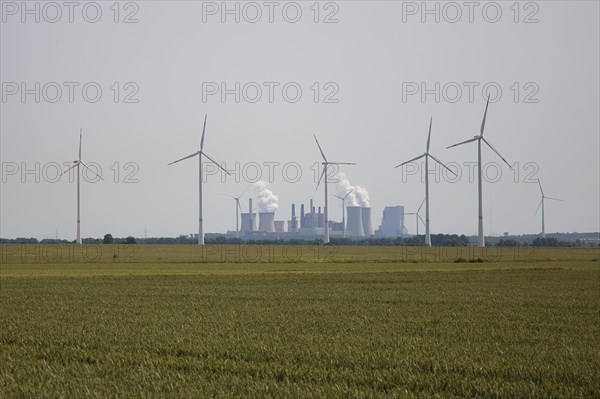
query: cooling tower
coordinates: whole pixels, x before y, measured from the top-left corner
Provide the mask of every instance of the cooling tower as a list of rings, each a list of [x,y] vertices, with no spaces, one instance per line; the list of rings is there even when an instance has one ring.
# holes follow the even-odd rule
[[[281,233],[285,232],[285,221],[274,221],[275,231]]]
[[[242,223],[241,228],[241,232],[245,233],[251,231],[255,231],[256,229],[256,213],[251,214],[249,213],[242,213],[241,215]]]
[[[369,207],[362,207],[362,212],[361,210],[362,216],[362,223],[363,231],[365,236],[369,237],[374,235],[371,218],[371,208]]]
[[[275,212],[260,212],[259,215],[259,225],[258,230],[262,232],[275,232],[274,213]]]
[[[364,237],[362,210],[361,206],[347,206],[347,236],[352,237]]]

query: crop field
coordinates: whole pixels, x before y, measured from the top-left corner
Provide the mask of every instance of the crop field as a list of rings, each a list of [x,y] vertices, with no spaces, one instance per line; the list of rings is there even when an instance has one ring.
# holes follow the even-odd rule
[[[434,248],[356,247],[212,246],[202,249],[195,246],[36,246],[2,245],[0,275],[0,397],[139,398],[153,397],[366,398],[600,398],[600,249]]]

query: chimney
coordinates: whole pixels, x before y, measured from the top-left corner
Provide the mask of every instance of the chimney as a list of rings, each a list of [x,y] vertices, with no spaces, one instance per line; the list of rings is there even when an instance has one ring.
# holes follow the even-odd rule
[[[359,206],[347,206],[347,236],[352,237],[364,237],[364,233],[362,220],[362,208]]]
[[[361,215],[362,219],[363,231],[365,236],[369,237],[374,235],[371,218],[371,208],[369,207],[362,207]]]
[[[291,219],[288,223],[288,231],[291,232],[296,232],[298,228],[297,223],[296,215],[295,210],[295,204],[292,204],[291,212]]]
[[[249,198],[249,214],[248,212],[250,218],[249,221],[250,231],[254,230],[255,224],[253,211],[252,206],[252,198]]]
[[[300,215],[301,227],[306,227],[305,214],[304,204],[301,204],[301,211]]]

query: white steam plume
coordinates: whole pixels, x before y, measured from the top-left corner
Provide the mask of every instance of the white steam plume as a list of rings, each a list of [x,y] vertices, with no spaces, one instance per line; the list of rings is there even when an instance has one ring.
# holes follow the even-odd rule
[[[258,181],[253,185],[253,189],[257,192],[257,204],[259,212],[274,212],[278,209],[279,201],[278,196],[273,194],[273,192],[266,187],[268,183],[264,181]]]
[[[341,171],[338,175],[338,184],[337,188],[338,196],[343,197],[350,193],[346,198],[346,202],[347,206],[355,206],[370,207],[370,201],[369,194],[366,188],[361,186],[353,186],[349,181],[345,173]]]

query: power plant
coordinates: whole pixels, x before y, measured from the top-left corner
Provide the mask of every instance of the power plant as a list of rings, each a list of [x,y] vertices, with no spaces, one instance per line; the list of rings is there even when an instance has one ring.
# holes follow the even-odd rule
[[[325,224],[325,216],[326,208],[315,204],[314,200],[310,200],[308,205],[300,204],[300,212],[298,216],[296,212],[297,207],[295,203],[291,204],[290,217],[286,220],[276,220],[276,212],[255,212],[251,197],[248,204],[248,211],[241,213],[241,227],[239,231],[239,237],[243,239],[288,239],[292,238],[305,239],[323,239],[326,233]],[[329,232],[331,237],[341,238],[345,236],[352,239],[367,238],[375,235],[370,207],[356,206],[346,206],[347,215],[344,215],[344,220],[347,220],[347,225],[343,222],[329,221]],[[237,231],[228,231],[228,235],[237,237]]]
[[[270,240],[289,239],[294,238],[308,240],[321,239],[324,243],[328,243],[328,237],[358,239],[373,237],[377,234],[373,229],[372,212],[368,191],[363,186],[352,186],[344,173],[340,172],[336,190],[340,195],[331,194],[342,201],[342,222],[328,220],[328,205],[322,206],[310,198],[308,204],[301,203],[298,216],[296,203],[292,203],[289,218],[276,219],[276,212],[279,206],[279,198],[268,187],[267,181],[259,181],[253,185],[256,203],[251,196],[248,200],[248,207],[247,212],[241,213],[241,230],[237,226],[237,210],[242,211],[238,201],[249,188],[236,197],[224,194],[236,200],[236,231],[227,231],[227,235],[242,239]],[[404,216],[402,207],[402,227],[400,231],[402,236],[403,220]]]
[[[378,230],[378,236],[383,237],[388,237],[392,238],[405,236],[407,233],[407,229],[405,228],[404,219],[405,214],[403,206],[397,205],[399,206],[391,206],[385,207],[383,213],[382,222]]]

